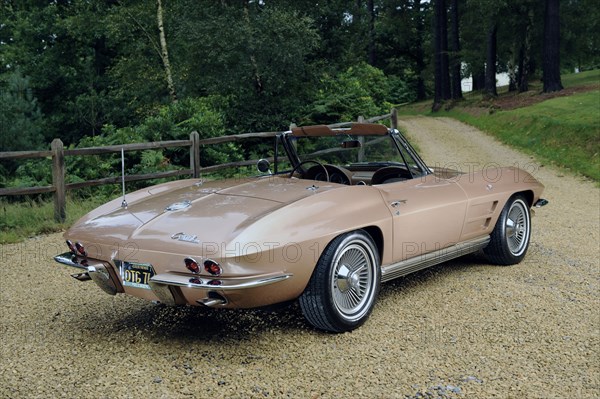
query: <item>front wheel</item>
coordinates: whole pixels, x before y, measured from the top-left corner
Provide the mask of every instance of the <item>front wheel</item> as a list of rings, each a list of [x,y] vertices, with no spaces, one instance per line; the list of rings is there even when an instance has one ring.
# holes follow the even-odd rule
[[[529,245],[531,230],[531,222],[529,206],[525,198],[521,195],[515,195],[509,199],[503,209],[492,233],[490,242],[484,251],[490,261],[496,264],[503,265],[511,265],[519,263],[524,257]]]
[[[333,332],[344,332],[353,330],[363,324],[369,316],[376,301],[380,286],[381,274],[379,255],[376,247],[372,239],[365,231],[360,230],[339,236],[330,243],[321,256],[317,264],[306,289],[299,299],[300,306],[304,315],[308,322],[317,328]]]

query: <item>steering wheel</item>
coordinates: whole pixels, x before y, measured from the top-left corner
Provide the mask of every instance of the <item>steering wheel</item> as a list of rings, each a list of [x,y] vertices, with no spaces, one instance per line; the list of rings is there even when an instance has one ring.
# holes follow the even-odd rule
[[[401,181],[411,179],[412,175],[406,169],[396,166],[388,166],[380,169],[376,171],[373,175],[371,179],[371,185],[383,184]]]
[[[325,171],[326,181],[330,183],[330,178],[329,173],[326,167],[321,163],[317,161],[313,160],[305,160],[296,165],[290,173],[290,179],[298,169],[303,165],[307,163],[313,163],[319,166]]]

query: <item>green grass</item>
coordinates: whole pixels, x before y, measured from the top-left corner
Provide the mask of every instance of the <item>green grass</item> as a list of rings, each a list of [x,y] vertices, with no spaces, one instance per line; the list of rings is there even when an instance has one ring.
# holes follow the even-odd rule
[[[600,79],[600,70],[562,76],[562,81],[565,88],[587,86],[593,86],[593,90],[550,99],[528,106],[511,110],[494,110],[489,103],[481,99],[471,99],[455,104],[451,109],[434,113],[430,112],[431,102],[416,103],[400,112],[405,115],[421,114],[422,115],[451,117],[476,127],[496,137],[503,142],[535,156],[542,162],[550,163],[600,182],[600,90],[598,86]]]
[[[54,206],[52,201],[29,201],[17,203],[10,203],[4,200],[0,200],[0,244],[13,243],[19,242],[29,237],[39,235],[63,231],[83,215],[105,202],[105,200],[95,198],[82,201],[77,201],[69,200],[67,204],[67,218],[66,222],[62,224],[54,221]]]
[[[590,71],[586,71],[579,73],[567,74],[561,76],[561,82],[565,88],[585,85],[596,84],[600,83],[600,70],[592,70]],[[541,89],[541,82],[540,87]]]

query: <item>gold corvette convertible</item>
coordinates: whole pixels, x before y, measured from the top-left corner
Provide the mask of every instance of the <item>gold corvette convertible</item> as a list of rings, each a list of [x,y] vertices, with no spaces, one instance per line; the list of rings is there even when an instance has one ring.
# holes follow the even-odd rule
[[[520,263],[528,248],[531,231],[530,209],[548,203],[541,196],[544,186],[526,171],[512,167],[464,173],[447,169],[434,170],[428,167],[398,130],[375,124],[354,124],[349,128],[333,129],[323,125],[294,128],[277,136],[270,161],[263,159],[257,164],[261,175],[251,178],[209,181],[190,179],[156,185],[127,195],[127,201],[114,200],[87,214],[65,233],[68,251],[54,258],[60,263],[80,269],[73,277],[81,281],[92,280],[108,294],[122,293],[170,305],[193,305],[217,308],[254,308],[296,300],[309,323],[320,329],[335,332],[354,330],[365,322],[373,309],[382,283],[481,249],[491,263],[506,265]]]

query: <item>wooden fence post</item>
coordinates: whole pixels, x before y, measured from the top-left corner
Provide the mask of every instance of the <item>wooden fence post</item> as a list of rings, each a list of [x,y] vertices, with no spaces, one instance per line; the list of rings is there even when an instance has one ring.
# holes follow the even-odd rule
[[[52,156],[53,163],[52,166],[52,175],[54,190],[54,218],[56,222],[63,223],[66,219],[66,198],[65,175],[64,144],[60,139],[54,139],[51,144]]]
[[[200,174],[200,166],[199,143],[199,134],[197,131],[193,131],[190,135],[191,146],[190,147],[190,169],[192,170],[192,174],[193,178],[199,178]]]
[[[363,116],[358,116],[357,121],[359,123],[364,123],[364,119],[365,120]]]
[[[398,127],[398,117],[397,110],[396,108],[392,108],[391,113],[390,120],[391,118],[391,128],[393,129],[397,129]]]

